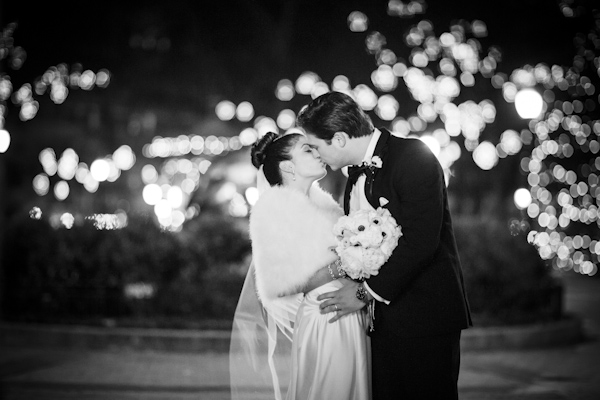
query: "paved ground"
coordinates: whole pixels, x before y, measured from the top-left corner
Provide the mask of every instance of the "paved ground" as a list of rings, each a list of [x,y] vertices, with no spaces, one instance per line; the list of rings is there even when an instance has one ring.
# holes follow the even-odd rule
[[[0,400],[84,400],[143,400],[179,400],[190,399],[229,400],[227,355],[217,353],[187,354],[113,349],[103,351],[18,348],[0,348]],[[600,400],[600,285],[600,279],[567,275],[565,279],[565,309],[582,317],[587,338],[584,342],[575,345],[539,350],[467,352],[463,354],[459,387],[462,400],[542,399],[547,400]]]

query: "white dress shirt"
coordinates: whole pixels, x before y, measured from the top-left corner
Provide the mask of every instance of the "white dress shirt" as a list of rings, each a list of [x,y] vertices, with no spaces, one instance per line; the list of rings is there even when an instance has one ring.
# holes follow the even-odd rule
[[[350,193],[349,204],[349,212],[355,211],[361,209],[373,209],[372,205],[368,202],[365,192],[366,175],[362,174],[358,178]],[[381,135],[381,132],[376,127],[363,159],[364,162],[370,162],[376,147],[378,141]],[[364,282],[364,288],[378,301],[388,304],[391,302],[378,295],[368,286],[367,282]]]

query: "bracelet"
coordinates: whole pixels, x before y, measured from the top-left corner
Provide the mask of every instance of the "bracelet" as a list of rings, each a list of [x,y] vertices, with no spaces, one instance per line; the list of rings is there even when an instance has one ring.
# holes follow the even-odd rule
[[[339,276],[339,278],[347,278],[348,276],[348,275],[344,269],[342,267],[341,259],[338,264],[337,262],[337,268]]]
[[[327,265],[328,270],[333,280],[335,280],[339,278],[345,277],[345,271],[343,275],[342,274],[340,271],[341,265],[341,261],[338,257],[335,261]],[[336,268],[338,272],[338,276],[335,276],[335,275],[331,267],[332,265],[336,266]]]
[[[338,279],[334,274],[331,268],[331,264],[328,264],[327,267],[328,270],[330,275],[331,275],[332,279],[334,280]]]

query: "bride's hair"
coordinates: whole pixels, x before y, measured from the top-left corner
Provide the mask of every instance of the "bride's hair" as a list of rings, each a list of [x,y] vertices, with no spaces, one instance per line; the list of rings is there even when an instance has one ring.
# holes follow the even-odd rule
[[[274,132],[268,132],[258,141],[254,143],[251,149],[251,156],[252,164],[257,168],[263,165],[263,171],[267,180],[271,186],[282,184],[282,177],[279,165],[282,161],[291,160],[291,151],[302,135],[296,133],[280,135]]]

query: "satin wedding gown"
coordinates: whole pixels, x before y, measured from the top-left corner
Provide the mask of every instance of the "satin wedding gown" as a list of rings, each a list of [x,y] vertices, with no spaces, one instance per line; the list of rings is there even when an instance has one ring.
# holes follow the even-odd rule
[[[367,313],[363,310],[345,316],[333,323],[327,322],[333,317],[333,313],[320,314],[318,295],[337,290],[343,285],[338,281],[332,281],[307,293],[297,313],[292,342],[291,380],[287,394],[286,400],[371,400],[371,360],[370,339],[366,333],[368,328]]]

